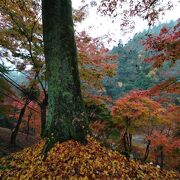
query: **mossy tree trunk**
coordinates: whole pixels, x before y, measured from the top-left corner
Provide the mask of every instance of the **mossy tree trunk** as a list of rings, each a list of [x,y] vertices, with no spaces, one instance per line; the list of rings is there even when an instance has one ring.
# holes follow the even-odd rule
[[[72,9],[71,0],[42,0],[43,33],[44,35],[45,57],[46,61],[48,82],[48,117],[46,127],[46,132],[48,139],[46,146],[46,152],[52,147],[55,142],[59,141],[63,141],[73,139],[86,144],[86,138],[88,126],[87,117],[83,100],[81,94],[80,81],[78,69],[77,54],[76,43],[75,43],[73,23],[72,14]]]
[[[41,136],[42,138],[45,137],[45,132],[46,118],[47,112],[46,114],[48,102],[48,97],[46,94],[42,102],[40,103],[39,103],[41,115]]]

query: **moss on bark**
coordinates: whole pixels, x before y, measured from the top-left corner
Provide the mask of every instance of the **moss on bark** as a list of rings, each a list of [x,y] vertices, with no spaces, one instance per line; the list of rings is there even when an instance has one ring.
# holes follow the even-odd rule
[[[58,141],[63,141],[71,139],[74,139],[83,143],[86,143],[86,137],[88,126],[87,116],[85,110],[84,103],[81,94],[80,81],[78,69],[77,54],[76,43],[75,43],[73,23],[72,16],[72,11],[71,0],[42,0],[43,10],[43,28],[45,52],[46,63],[47,67],[48,87],[48,118],[46,127],[46,131],[48,135],[48,142],[49,150],[53,144]]]

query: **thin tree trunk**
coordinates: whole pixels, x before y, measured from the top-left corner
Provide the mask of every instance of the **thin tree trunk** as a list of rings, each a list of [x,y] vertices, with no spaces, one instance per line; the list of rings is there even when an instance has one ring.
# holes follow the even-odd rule
[[[30,102],[28,98],[27,98],[23,107],[21,110],[20,114],[19,115],[18,121],[15,128],[12,132],[10,140],[10,144],[15,146],[16,144],[16,138],[19,131],[20,126],[22,122],[22,119],[26,110],[27,107]]]
[[[160,152],[160,156],[161,160],[160,161],[160,166],[162,170],[164,166],[164,158],[163,147],[162,147]]]
[[[48,140],[44,150],[45,154],[57,141],[65,141],[70,139],[74,139],[82,143],[87,143],[86,137],[87,133],[88,126],[87,115],[85,111],[85,106],[81,94],[80,81],[78,68],[77,55],[77,50],[74,36],[74,32],[72,16],[72,9],[71,0],[42,0],[42,12],[43,26],[44,48],[46,63],[47,70],[48,94],[48,119],[46,125],[46,133],[48,137]]]
[[[127,141],[127,133],[125,132],[123,136],[123,139],[124,149],[127,153],[128,152]]]
[[[149,139],[147,143],[146,149],[143,160],[145,162],[147,159],[149,155],[149,150],[151,142]]]
[[[157,154],[155,158],[156,160],[156,165],[159,165],[159,158]]]
[[[132,134],[129,133],[128,136],[128,140],[129,144],[128,142],[129,146],[129,153],[131,153],[132,149]]]

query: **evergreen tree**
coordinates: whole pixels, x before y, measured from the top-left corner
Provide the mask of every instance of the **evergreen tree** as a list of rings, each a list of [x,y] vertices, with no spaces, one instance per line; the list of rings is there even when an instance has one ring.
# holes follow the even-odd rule
[[[106,89],[106,93],[113,98],[116,99],[123,96],[129,92],[133,90],[145,90],[161,82],[162,81],[172,77],[177,77],[178,62],[176,64],[175,68],[170,69],[168,63],[164,63],[163,67],[156,71],[157,70],[152,68],[153,64],[151,63],[145,62],[145,58],[149,57],[156,52],[150,51],[145,51],[144,47],[142,42],[145,41],[149,34],[158,35],[162,27],[166,27],[171,28],[178,23],[175,21],[171,21],[168,23],[164,23],[154,27],[148,30],[145,30],[139,33],[135,34],[133,38],[128,41],[124,46],[120,40],[118,46],[114,47],[110,53],[119,55],[117,72],[116,76],[112,78],[106,77],[104,80],[104,85]]]

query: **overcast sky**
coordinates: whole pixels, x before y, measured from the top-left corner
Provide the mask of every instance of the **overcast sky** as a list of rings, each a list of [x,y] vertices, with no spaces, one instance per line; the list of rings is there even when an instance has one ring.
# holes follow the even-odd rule
[[[108,34],[113,40],[116,40],[112,42],[111,43],[110,48],[118,43],[120,39],[125,43],[127,42],[129,38],[133,37],[134,34],[143,30],[144,29],[148,28],[147,23],[147,22],[137,19],[135,22],[135,30],[132,32],[125,35],[124,34],[120,29],[119,23],[117,19],[114,23],[112,23],[112,19],[106,16],[107,17],[103,17],[98,14],[97,13],[96,8],[98,7],[89,7],[88,10],[88,17],[82,23],[77,25],[77,30],[80,31],[84,30],[86,31],[93,37],[103,36]],[[172,11],[167,11],[164,17],[161,17],[160,22],[167,22],[171,20],[176,20],[179,18],[180,4],[180,3],[177,2],[180,0],[173,0],[173,3],[176,3],[176,5]],[[82,3],[81,4],[81,0],[72,0],[73,6],[75,8],[79,7]],[[93,0],[86,0],[87,3]],[[167,1],[169,0],[164,0]]]

